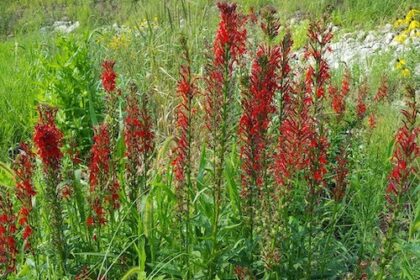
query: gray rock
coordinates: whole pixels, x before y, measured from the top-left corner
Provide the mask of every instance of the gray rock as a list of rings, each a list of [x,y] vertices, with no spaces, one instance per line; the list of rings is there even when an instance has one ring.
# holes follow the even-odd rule
[[[79,21],[77,21],[73,23],[70,21],[56,21],[52,26],[53,30],[57,32],[66,33],[70,33],[77,29],[80,25]]]
[[[372,47],[373,52],[374,51],[378,50],[382,48],[382,45],[379,43],[374,43]]]
[[[394,35],[393,33],[386,33],[384,36],[384,40],[385,44],[389,44],[393,41]]]
[[[389,24],[387,24],[380,29],[380,32],[384,33],[388,33],[392,31],[392,25],[388,23]]]
[[[369,32],[369,33],[364,40],[364,43],[367,43],[374,42],[376,39],[375,35]]]
[[[414,70],[414,75],[415,77],[420,78],[420,63],[417,63]]]
[[[400,45],[400,43],[393,39],[389,44],[389,46],[395,47]]]
[[[357,34],[357,40],[362,41],[366,36],[366,32],[364,31],[359,31]]]

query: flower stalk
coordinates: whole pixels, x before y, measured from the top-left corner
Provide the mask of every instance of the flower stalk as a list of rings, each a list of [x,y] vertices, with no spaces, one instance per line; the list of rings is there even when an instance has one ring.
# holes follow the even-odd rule
[[[62,144],[63,133],[55,126],[55,120],[57,112],[56,108],[45,105],[38,106],[39,118],[37,125],[35,127],[34,141],[37,147],[37,154],[41,159],[43,167],[45,183],[46,183],[45,189],[46,211],[50,215],[51,235],[51,244],[55,253],[55,259],[58,271],[62,275],[66,272],[66,260],[65,243],[63,223],[62,208],[57,187],[60,182],[60,174],[61,160],[63,155],[60,149]]]
[[[220,12],[220,20],[213,46],[213,62],[209,67],[206,82],[207,86],[206,95],[206,125],[208,129],[210,138],[209,143],[213,153],[212,163],[213,167],[213,185],[212,190],[213,200],[212,241],[212,256],[216,255],[217,247],[218,229],[219,219],[222,202],[223,172],[227,150],[227,146],[231,137],[233,118],[231,110],[234,90],[234,69],[245,52],[246,29],[243,27],[247,19],[237,12],[237,5],[222,2],[217,4]],[[208,278],[213,280],[215,271],[215,260],[209,262]]]
[[[177,129],[176,146],[174,151],[175,157],[172,163],[174,169],[176,184],[175,190],[176,190],[178,213],[180,224],[180,231],[186,258],[185,263],[187,271],[186,275],[187,279],[191,278],[189,257],[190,253],[190,243],[191,227],[190,223],[191,215],[191,204],[192,184],[191,178],[192,168],[192,139],[193,129],[192,125],[193,119],[193,99],[197,91],[191,71],[191,63],[186,40],[183,36],[181,43],[183,47],[184,53],[185,64],[181,65],[180,76],[177,87],[177,93],[181,100],[176,109],[177,113],[176,124]]]

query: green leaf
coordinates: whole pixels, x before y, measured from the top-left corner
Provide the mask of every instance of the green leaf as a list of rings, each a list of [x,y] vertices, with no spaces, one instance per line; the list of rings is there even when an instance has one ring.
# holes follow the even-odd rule
[[[137,274],[138,276],[137,280],[145,280],[146,278],[146,273],[139,268],[137,267],[131,269],[120,279],[122,280],[126,280],[131,279],[131,277]]]

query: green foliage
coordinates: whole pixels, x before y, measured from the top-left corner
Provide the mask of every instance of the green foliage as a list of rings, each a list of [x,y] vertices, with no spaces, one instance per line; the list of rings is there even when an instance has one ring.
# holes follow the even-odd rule
[[[35,50],[39,38],[31,36],[21,39],[12,40],[5,42],[0,42],[0,111],[1,115],[0,122],[0,148],[2,152],[0,154],[0,161],[5,161],[8,157],[8,148],[14,149],[20,141],[24,140],[31,137],[31,133],[34,115],[34,108],[36,96],[35,91],[35,86],[31,78],[34,72]]]
[[[36,76],[38,89],[38,101],[52,104],[61,108],[58,118],[59,127],[64,131],[69,144],[79,148],[83,155],[90,148],[93,131],[92,127],[98,123],[99,114],[103,108],[102,96],[99,93],[97,80],[98,75],[93,66],[93,61],[89,44],[89,37],[83,36],[80,40],[73,36],[67,37],[58,36],[52,46],[44,46],[40,51],[40,61]]]

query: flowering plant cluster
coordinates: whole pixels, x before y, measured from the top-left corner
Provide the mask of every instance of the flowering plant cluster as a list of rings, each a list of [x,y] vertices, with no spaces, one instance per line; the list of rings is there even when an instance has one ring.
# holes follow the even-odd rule
[[[359,82],[350,67],[337,74],[327,63],[333,35],[326,18],[309,23],[303,57],[293,47],[293,37],[289,27],[282,23],[274,7],[268,6],[257,12],[253,8],[248,16],[244,15],[237,4],[222,2],[217,4],[220,18],[208,59],[201,75],[186,34],[181,36],[182,63],[176,65],[180,69],[169,95],[177,98],[168,106],[169,114],[160,117],[155,93],[165,93],[147,71],[127,80],[124,65],[111,59],[104,60],[96,82],[101,82],[104,107],[103,112],[93,112],[89,150],[86,154],[66,153],[64,147],[71,147],[71,151],[82,151],[59,122],[63,108],[40,104],[32,141],[19,144],[10,170],[0,162],[0,172],[10,173],[10,185],[0,187],[0,278],[79,279],[127,279],[137,274],[139,278],[201,279],[366,279],[370,275],[385,279],[397,252],[393,243],[416,234],[406,223],[412,212],[411,192],[417,181],[419,149],[418,105],[415,87],[407,85],[407,102],[402,114],[402,122],[388,148],[376,148],[372,143],[383,141],[381,110],[393,108],[390,101],[395,97],[393,80],[383,74],[377,92],[371,92],[367,78],[362,75]],[[167,123],[171,136],[159,129]],[[378,226],[383,219],[386,226]]]

